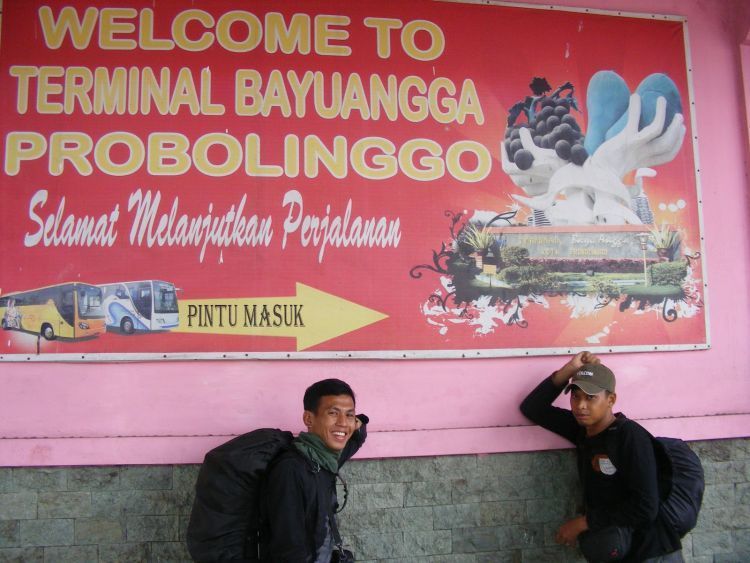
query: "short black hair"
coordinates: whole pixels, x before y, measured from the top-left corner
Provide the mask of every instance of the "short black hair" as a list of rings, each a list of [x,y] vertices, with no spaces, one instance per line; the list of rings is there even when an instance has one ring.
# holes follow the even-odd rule
[[[345,382],[341,380],[332,378],[319,381],[313,384],[306,389],[303,400],[304,410],[313,412],[317,412],[321,397],[331,395],[349,395],[356,404],[356,400],[355,395],[351,387]]]

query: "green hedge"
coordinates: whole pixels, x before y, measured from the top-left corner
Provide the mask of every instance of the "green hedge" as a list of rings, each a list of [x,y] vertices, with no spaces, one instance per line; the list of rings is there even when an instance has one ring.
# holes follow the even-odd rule
[[[649,272],[652,285],[661,286],[669,285],[676,286],[680,286],[687,275],[687,262],[683,260],[671,262],[663,262],[654,264],[649,268]]]
[[[517,290],[521,294],[527,295],[531,293],[555,292],[562,290],[562,284],[557,275],[547,273],[541,265],[533,265],[514,266],[510,266],[500,271],[498,275],[500,279]]]
[[[502,264],[507,267],[518,267],[529,263],[529,251],[527,248],[519,246],[506,246],[501,249],[500,254]]]
[[[585,272],[589,270],[599,273],[643,273],[644,265],[642,260],[630,259],[573,259],[551,258],[534,258],[533,262],[543,265],[546,270],[551,272],[570,273],[576,273]],[[646,263],[650,265],[657,262],[655,259],[648,259]]]

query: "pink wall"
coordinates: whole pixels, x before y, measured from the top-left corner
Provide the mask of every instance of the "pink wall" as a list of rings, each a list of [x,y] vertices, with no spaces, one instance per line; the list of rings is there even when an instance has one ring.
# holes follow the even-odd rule
[[[517,411],[517,403],[532,386],[564,360],[558,357],[467,360],[381,361],[238,361],[111,364],[0,363],[0,465],[136,464],[198,462],[208,447],[256,426],[278,426],[296,430],[301,428],[301,395],[308,384],[325,376],[347,379],[357,392],[359,409],[372,417],[371,438],[361,457],[380,457],[495,452],[560,447],[564,442],[530,425]],[[739,44],[747,37],[750,6],[741,0],[727,2],[698,0],[656,0],[560,1],[556,4],[615,10],[682,15],[688,18],[702,192],[706,258],[708,269],[711,348],[707,351],[617,354],[604,358],[618,375],[620,408],[658,433],[693,439],[750,436],[750,291],[750,204],[746,174],[747,144]],[[746,76],[750,76],[748,59],[744,60]]]

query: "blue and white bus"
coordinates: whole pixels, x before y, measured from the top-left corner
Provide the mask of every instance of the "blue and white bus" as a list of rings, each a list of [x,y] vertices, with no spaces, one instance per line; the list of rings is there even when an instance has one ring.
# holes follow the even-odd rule
[[[103,292],[103,304],[106,320],[107,329],[119,331],[123,334],[132,334],[136,331],[164,331],[177,327],[179,323],[179,313],[175,287],[172,283],[155,280],[121,282],[99,285]]]

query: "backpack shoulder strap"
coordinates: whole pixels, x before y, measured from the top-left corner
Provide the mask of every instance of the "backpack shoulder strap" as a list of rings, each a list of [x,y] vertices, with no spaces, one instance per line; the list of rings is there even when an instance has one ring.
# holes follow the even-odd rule
[[[671,488],[673,465],[669,454],[663,443],[642,426],[638,425],[648,436],[651,442],[657,470],[657,482],[660,500],[663,502],[669,495]],[[623,416],[617,418],[611,427],[615,432],[621,429],[638,424],[638,423]],[[619,453],[616,446],[617,440],[608,441],[608,454],[617,467],[619,460]]]
[[[612,462],[617,467],[619,467],[620,453],[618,450],[618,446],[620,442],[618,439],[622,430],[638,423],[622,415],[616,417],[615,421],[604,431],[607,432],[606,447],[608,456]]]

